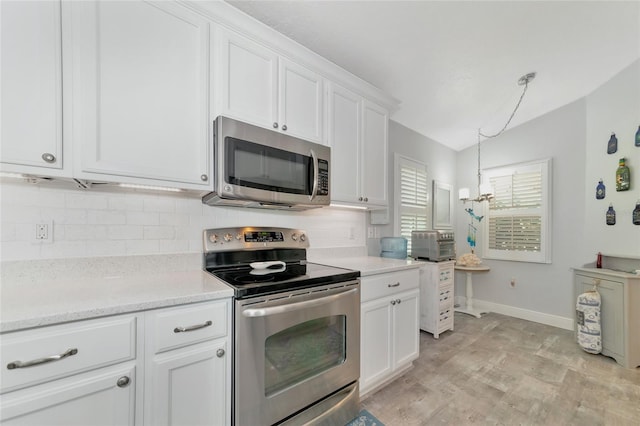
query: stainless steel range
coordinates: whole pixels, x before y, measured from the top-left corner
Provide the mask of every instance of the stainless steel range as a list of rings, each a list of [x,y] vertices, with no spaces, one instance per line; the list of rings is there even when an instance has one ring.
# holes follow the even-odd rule
[[[306,262],[306,251],[310,244],[304,231],[285,228],[243,227],[204,230],[204,257],[205,269],[232,287],[235,295],[234,310],[233,423],[238,426],[255,425],[342,425],[354,418],[359,413],[360,331],[360,272]]]

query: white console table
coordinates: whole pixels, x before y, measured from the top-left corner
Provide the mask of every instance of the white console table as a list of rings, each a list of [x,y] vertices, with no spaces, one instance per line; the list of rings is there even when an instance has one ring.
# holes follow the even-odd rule
[[[486,311],[480,310],[473,308],[473,299],[472,276],[473,273],[482,272],[486,272],[491,269],[487,266],[460,266],[456,265],[454,270],[465,272],[466,274],[466,306],[462,307],[454,308],[455,312],[459,312],[471,315],[477,318],[481,318],[481,313],[489,313]]]

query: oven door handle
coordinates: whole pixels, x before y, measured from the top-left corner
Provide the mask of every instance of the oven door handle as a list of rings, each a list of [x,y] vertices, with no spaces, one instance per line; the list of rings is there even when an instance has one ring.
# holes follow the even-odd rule
[[[301,302],[290,303],[288,304],[270,307],[260,308],[255,308],[247,309],[242,312],[242,315],[246,317],[263,317],[292,311],[293,310],[306,309],[333,302],[341,298],[349,296],[358,292],[359,288],[352,288],[352,289],[320,298]]]

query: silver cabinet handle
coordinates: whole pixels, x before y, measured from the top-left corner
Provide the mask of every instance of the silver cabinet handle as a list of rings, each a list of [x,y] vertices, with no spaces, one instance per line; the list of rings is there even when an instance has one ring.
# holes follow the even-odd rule
[[[188,332],[196,330],[207,327],[212,325],[212,321],[209,320],[202,324],[185,327],[178,327],[174,328],[174,333]]]
[[[220,358],[224,356],[225,354],[225,350],[223,349],[218,349],[216,352],[216,356]]]
[[[277,128],[276,129],[278,128],[278,123],[276,122],[273,123],[273,128]]]
[[[78,353],[78,348],[71,348],[61,354],[41,358],[29,361],[24,362],[20,361],[15,361],[7,364],[7,368],[10,370],[18,368],[26,368],[43,364],[55,361],[58,361]]]
[[[310,151],[310,155],[312,159],[313,163],[313,173],[314,173],[313,177],[312,192],[309,198],[310,202],[316,197],[317,193],[319,177],[319,164],[317,156],[312,148]],[[283,130],[287,130],[284,128],[287,126],[283,126]]]
[[[397,282],[394,284],[388,284],[389,289],[390,288],[394,287],[398,287],[401,285],[399,284],[401,283]]]
[[[49,163],[53,163],[56,161],[56,157],[53,154],[49,153],[44,153],[42,154],[42,158],[45,162]]]
[[[359,201],[363,201],[363,197],[359,197],[358,200]]]
[[[399,304],[401,303],[401,299],[396,299],[396,303]]]
[[[204,182],[208,181],[208,175],[206,174],[202,174],[200,177],[202,181],[206,181]]]
[[[283,125],[282,128],[283,131],[286,131],[287,130],[287,126],[285,125]]]
[[[130,378],[127,376],[121,376],[117,381],[117,386],[121,388],[123,388],[129,385],[130,383]]]
[[[368,202],[368,197],[365,197],[364,200],[366,202]]]
[[[392,300],[390,303],[393,305],[395,305],[397,303],[396,300]]]

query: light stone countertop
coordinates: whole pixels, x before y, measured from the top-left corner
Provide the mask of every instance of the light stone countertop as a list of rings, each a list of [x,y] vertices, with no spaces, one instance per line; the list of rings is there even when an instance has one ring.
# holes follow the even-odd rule
[[[0,333],[66,322],[177,305],[233,297],[233,290],[228,286],[202,269],[201,255],[158,255],[154,256],[139,256],[26,261],[2,263],[0,291]]]
[[[355,270],[359,270],[362,277],[373,275],[404,270],[409,269],[418,268],[426,262],[407,259],[400,259],[386,258],[374,256],[353,256],[355,257],[331,258],[316,258],[309,260],[312,262]]]

